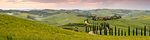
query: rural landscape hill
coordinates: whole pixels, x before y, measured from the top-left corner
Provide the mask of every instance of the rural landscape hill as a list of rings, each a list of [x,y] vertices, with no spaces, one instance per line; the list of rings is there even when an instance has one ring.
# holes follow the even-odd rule
[[[150,0],[1,0],[0,3],[0,40],[150,40]]]
[[[118,39],[118,40],[120,39],[124,40],[131,39],[137,40],[139,39],[148,40],[149,38],[149,36],[143,36],[145,37],[139,36],[134,36],[136,37],[132,36],[126,36],[128,37],[122,36],[114,36],[116,37],[112,36],[108,36],[100,35],[102,36],[96,35],[92,35],[90,34],[77,32],[73,31],[67,30],[53,26],[52,26],[45,24],[34,21],[21,18],[11,16],[7,15],[0,15],[0,40],[97,40],[104,39],[102,40],[107,39],[115,39],[113,40]]]
[[[32,10],[28,11],[20,10],[0,10],[0,14],[5,14],[14,16],[23,18],[32,20],[47,24],[63,28],[67,28],[68,30],[68,28],[72,30],[78,30],[80,32],[85,32],[85,29],[82,24],[83,24],[84,24],[84,20],[87,19],[88,16],[98,16],[96,17],[103,16],[107,16],[118,15],[122,16],[122,18],[117,20],[104,21],[110,23],[110,25],[113,29],[116,25],[119,28],[127,29],[129,25],[130,26],[132,27],[143,28],[144,26],[148,26],[148,29],[150,25],[149,25],[150,23],[148,23],[150,18],[149,15],[150,17],[150,11],[148,10],[134,10],[118,9],[101,9],[85,10],[76,10],[78,9],[72,10],[55,10],[49,9],[45,9],[43,10]],[[76,25],[73,24],[81,24],[81,26],[79,25],[76,26]],[[69,25],[73,25],[75,26],[67,26]],[[94,21],[97,22],[102,22],[100,21]]]
[[[87,18],[87,16],[111,16],[117,14],[115,15],[119,15],[123,17],[124,18],[137,18],[143,16],[150,16],[150,11],[146,10],[132,10],[118,9],[100,9],[86,10],[58,10],[46,9],[44,10],[32,10],[28,11],[18,10],[0,10],[0,13],[3,14],[8,14],[19,17],[30,19],[41,22],[52,25],[56,26],[60,26],[70,23],[75,23],[73,22],[77,23],[81,22]],[[56,19],[60,19],[58,20],[56,22]]]
[[[95,40],[100,39],[99,36],[86,34],[87,33],[80,33],[72,31],[67,30],[53,26],[52,26],[45,24],[30,20],[22,19],[24,18],[19,18],[11,16],[5,15],[0,15],[0,40],[83,40],[81,39],[90,40]]]

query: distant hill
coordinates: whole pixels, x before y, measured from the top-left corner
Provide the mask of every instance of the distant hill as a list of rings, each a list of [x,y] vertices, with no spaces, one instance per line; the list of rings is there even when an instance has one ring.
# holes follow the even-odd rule
[[[86,19],[86,17],[82,17],[76,16],[79,14],[71,13],[60,13],[62,14],[58,14],[50,16],[43,18],[41,18],[41,22],[42,22],[53,25],[57,26],[64,25],[69,23],[73,23],[84,22],[84,19]]]
[[[150,27],[149,28],[150,24],[149,26],[150,22],[149,24],[150,20],[150,16],[140,16],[136,18],[124,18],[116,20],[103,21],[104,22],[106,22],[110,24],[111,25],[109,26],[114,28],[116,26],[119,28],[126,29],[128,28],[129,25],[131,28],[140,28],[138,29],[143,28],[145,27],[143,26],[147,26],[147,31]],[[102,21],[93,21],[96,22],[97,22],[97,23]]]
[[[142,16],[150,16],[150,11],[148,10],[133,10],[119,9],[100,9],[86,10],[77,10],[79,9],[73,10],[58,10],[46,9],[44,10],[32,10],[28,11],[16,10],[0,10],[0,13],[6,14],[9,13],[14,13],[13,16],[22,17],[22,18],[31,19],[33,20],[42,22],[48,24],[56,26],[60,26],[70,23],[76,23],[83,22],[84,18],[85,20],[87,16],[106,16],[119,15],[123,17],[124,18],[136,18]],[[60,20],[57,20],[58,19]]]
[[[106,36],[100,35],[102,36],[96,35],[91,35],[86,33],[82,33],[73,31],[67,30],[53,26],[45,24],[30,20],[25,19],[12,16],[6,15],[0,15],[0,40],[114,40],[112,39],[117,40],[130,40],[128,39],[133,40],[140,40],[138,39],[145,40],[149,40],[150,37],[148,36],[143,37],[139,36],[129,36],[131,37],[127,36]]]

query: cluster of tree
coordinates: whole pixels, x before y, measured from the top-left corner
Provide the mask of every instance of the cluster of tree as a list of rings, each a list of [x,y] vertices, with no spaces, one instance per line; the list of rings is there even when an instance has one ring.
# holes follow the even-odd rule
[[[100,24],[96,24],[90,25],[86,25],[86,29],[85,27],[86,31],[87,32],[92,31],[97,34],[98,34],[98,31],[100,31],[100,36],[102,34],[102,30],[104,30],[104,34],[107,35],[107,31],[110,30],[111,31],[110,35],[111,33],[112,35],[112,30],[109,26],[109,23],[103,22]]]
[[[102,21],[113,20],[114,20],[122,18],[121,16],[115,15],[114,16],[110,16],[100,17],[95,17],[97,16],[92,17],[92,20],[99,21],[97,20],[101,21],[100,20]]]
[[[28,15],[27,18],[30,19],[35,20],[35,17],[33,16]]]
[[[109,23],[105,22],[103,22],[100,24],[104,29],[108,30],[110,27],[109,28]]]

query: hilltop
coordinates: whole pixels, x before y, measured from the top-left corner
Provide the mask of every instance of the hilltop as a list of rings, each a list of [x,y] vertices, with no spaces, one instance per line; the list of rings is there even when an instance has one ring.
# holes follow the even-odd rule
[[[114,40],[116,39],[121,40],[134,39],[136,40],[141,39],[145,40],[143,39],[148,40],[149,38],[149,36],[144,37],[140,36],[129,36],[131,37],[127,36],[128,37],[122,36],[108,36],[100,35],[102,36],[98,35],[91,35],[86,33],[82,33],[73,31],[67,30],[57,27],[45,24],[30,20],[25,19],[12,16],[6,15],[0,15],[0,40],[104,40],[108,39],[110,40],[114,39]]]
[[[83,22],[84,19],[85,21],[86,17],[82,17],[78,16],[76,16],[80,14],[70,13],[60,13],[62,14],[58,14],[50,16],[44,18],[40,18],[42,19],[38,21],[52,25],[57,26],[59,26],[64,25],[70,23],[74,23]]]
[[[12,39],[23,40],[39,40],[37,39],[42,40],[83,40],[81,39],[90,40],[95,40],[100,38],[97,36],[91,35],[84,33],[80,33],[72,31],[67,30],[53,26],[52,26],[45,24],[30,20],[22,19],[24,18],[19,18],[11,16],[5,15],[0,15],[0,40]]]

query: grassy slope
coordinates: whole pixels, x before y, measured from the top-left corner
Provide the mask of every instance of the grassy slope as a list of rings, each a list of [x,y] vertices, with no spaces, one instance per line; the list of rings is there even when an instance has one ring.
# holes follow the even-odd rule
[[[130,28],[144,28],[145,25],[149,27],[146,28],[149,29],[150,27],[149,28],[150,24],[149,26],[150,22],[149,24],[150,20],[150,16],[140,16],[142,17],[134,18],[124,18],[116,20],[103,21],[105,22],[107,22],[111,25],[109,26],[114,28],[116,25],[118,28],[127,29],[129,25],[130,26],[132,27]],[[97,23],[103,22],[102,21],[93,21]]]
[[[140,30],[142,27],[143,29],[146,24],[147,28],[147,36],[149,34],[148,31],[150,28],[150,24],[149,26],[150,22],[149,24],[150,20],[150,16],[140,16],[142,17],[134,18],[125,18],[116,20],[104,21],[109,23],[111,28],[115,28],[116,25],[118,29],[119,28],[120,28],[126,31],[127,31],[129,25],[131,28],[131,35],[132,33],[133,28],[136,29],[134,28],[138,28],[139,33],[139,35],[141,31]],[[102,22],[100,21],[94,21],[97,22]]]
[[[113,40],[118,39],[122,40],[125,39],[123,40],[132,39],[136,40],[143,39],[148,40],[150,37],[146,36],[148,37],[135,36],[137,37],[130,36],[132,37],[127,37],[121,36],[123,37],[115,36],[103,36],[91,35],[89,34],[76,32],[67,30],[52,26],[48,25],[33,21],[24,19],[11,16],[5,15],[0,15],[0,40],[4,40],[11,39],[12,36],[12,39],[17,40],[39,40],[37,39],[42,40],[98,40],[102,39],[100,40],[104,39],[102,40],[110,39],[108,40],[112,39],[110,40],[115,39]]]
[[[150,16],[150,12],[149,11],[145,11],[139,10],[141,11],[135,10],[118,10],[106,9],[100,9],[98,10],[90,10],[89,12],[93,14],[93,15],[102,16],[111,16],[115,14],[118,14],[123,16],[124,17],[129,18],[133,17],[146,16]]]
[[[84,39],[89,39],[94,40],[98,39],[98,36],[95,36],[83,33],[79,33],[72,31],[62,29],[57,27],[51,26],[44,24],[33,21],[27,20],[24,19],[11,16],[4,15],[0,15],[0,39],[2,40],[6,40],[8,35],[8,37],[12,37],[12,39],[25,40],[31,40],[31,39],[35,40],[39,39],[44,40],[71,40],[76,39],[74,40],[81,39],[79,40]]]
[[[106,21],[112,25],[110,26],[115,26],[115,25],[120,27],[127,28],[129,26],[134,27],[132,28],[137,28],[135,27],[139,28],[143,28],[145,25],[148,26],[149,29],[150,24],[149,26],[150,22],[149,24],[150,20],[150,17],[148,16],[143,16],[138,18],[134,18],[128,19],[128,18],[116,20],[108,21]]]
[[[134,18],[124,18],[116,20],[112,20],[106,21],[104,21],[109,23],[111,28],[115,28],[116,25],[118,29],[119,28],[126,30],[124,31],[127,31],[129,25],[131,28],[131,33],[133,28],[135,28],[133,29],[138,28],[139,33],[140,35],[140,30],[142,27],[143,29],[146,24],[147,28],[147,32],[150,28],[150,24],[149,26],[150,22],[149,24],[150,20],[150,16],[140,16],[142,17]],[[72,28],[70,27],[74,28],[72,27],[78,27],[78,30],[81,32],[85,32],[84,28],[85,30],[85,27],[75,26],[66,26],[68,27]],[[102,21],[93,21],[96,23],[100,23]],[[65,27],[64,25],[63,27]]]
[[[83,19],[84,21],[85,17],[80,17],[76,16],[79,14],[72,13],[66,14],[68,13],[60,13],[62,14],[58,14],[50,16],[47,17],[42,19],[42,22],[52,25],[58,26],[70,23],[83,22]]]

